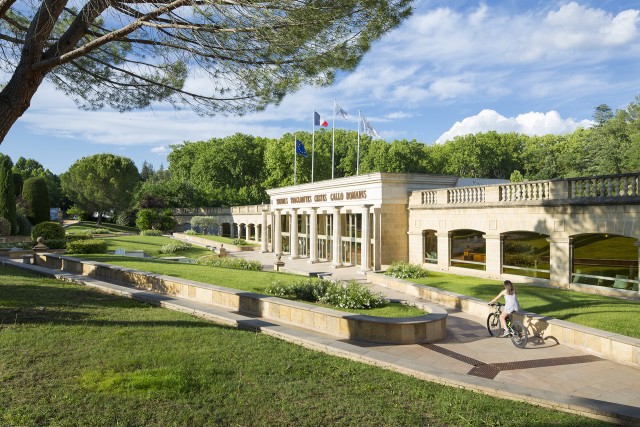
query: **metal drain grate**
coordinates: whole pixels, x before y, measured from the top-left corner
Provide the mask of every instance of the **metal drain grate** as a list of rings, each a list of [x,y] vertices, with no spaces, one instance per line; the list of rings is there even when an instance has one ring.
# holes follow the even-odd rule
[[[422,344],[422,346],[429,349],[462,362],[471,365],[475,366],[484,364],[484,362],[477,360],[456,352],[447,349],[433,344]]]
[[[467,374],[488,379],[493,379],[502,371],[519,370],[546,367],[575,364],[601,361],[601,358],[591,355],[564,357],[521,361],[489,364],[483,362],[464,355],[433,344],[422,344],[423,347],[473,366],[473,367]]]

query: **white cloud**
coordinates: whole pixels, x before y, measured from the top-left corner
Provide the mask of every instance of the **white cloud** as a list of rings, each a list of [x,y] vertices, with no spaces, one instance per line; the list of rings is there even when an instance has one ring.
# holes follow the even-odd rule
[[[528,135],[565,134],[570,133],[580,127],[588,127],[594,124],[591,120],[585,120],[577,121],[571,118],[563,119],[557,111],[550,111],[546,113],[536,112],[531,112],[508,118],[493,110],[485,109],[478,114],[464,119],[455,123],[449,130],[441,135],[436,141],[436,143],[443,143],[454,138],[454,137],[483,132],[494,131],[501,133],[515,132]]]
[[[157,146],[150,149],[151,152],[160,155],[164,155],[168,153],[170,151],[168,147],[163,145],[161,146]]]

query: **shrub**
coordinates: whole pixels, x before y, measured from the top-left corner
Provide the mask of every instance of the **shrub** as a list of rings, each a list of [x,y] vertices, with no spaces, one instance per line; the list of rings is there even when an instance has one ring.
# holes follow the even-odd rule
[[[332,283],[331,281],[321,279],[314,282],[314,281],[307,279],[292,283],[284,284],[278,281],[273,282],[266,287],[265,291],[272,295],[284,298],[315,302],[319,300],[321,296],[325,294],[327,289]]]
[[[355,281],[351,281],[346,283],[338,283],[325,280],[312,281],[310,280],[303,280],[289,284],[283,284],[276,281],[269,285],[265,290],[272,295],[285,298],[321,303],[347,309],[369,309],[386,305],[389,301],[380,294],[373,292],[363,285]]]
[[[210,255],[199,258],[196,262],[202,265],[207,265],[217,267],[237,269],[253,271],[262,271],[262,264],[258,261],[249,261],[244,259],[238,258],[231,258],[225,257],[221,258],[216,255]]]
[[[90,239],[93,237],[91,232],[89,231],[83,231],[78,233],[72,234],[67,234],[66,236],[66,240],[69,241],[73,241]]]
[[[11,224],[6,218],[0,217],[0,236],[9,236],[11,233]]]
[[[92,219],[91,215],[87,212],[75,206],[71,206],[66,212],[66,214],[72,216],[72,217],[76,216],[78,220],[84,221],[88,221],[92,220]]]
[[[184,234],[189,235],[197,235],[197,232],[195,230],[189,229],[191,230],[186,230],[184,233]]]
[[[32,228],[31,235],[33,240],[36,241],[38,237],[42,236],[46,241],[53,239],[65,239],[65,231],[61,224],[57,222],[51,221],[45,221],[47,222],[42,222],[36,225]]]
[[[424,269],[417,265],[412,264],[405,262],[394,262],[387,270],[385,274],[389,276],[402,279],[409,278],[419,278],[428,276],[428,271]]]
[[[120,226],[135,227],[136,224],[137,210],[127,210],[118,213],[115,219],[115,223]]]
[[[111,232],[112,231],[106,228],[97,228],[90,230],[92,233],[93,234],[110,234]]]
[[[162,236],[163,234],[164,233],[160,230],[145,229],[145,230],[140,231],[140,235],[147,236]]]
[[[28,206],[26,216],[33,225],[50,220],[50,211],[49,194],[46,182],[43,178],[37,177],[31,177],[24,181],[22,192],[22,197]]]
[[[0,152],[0,216],[8,220],[11,226],[11,234],[17,234],[16,208],[16,199],[14,185],[12,168],[13,164],[10,158]]]
[[[218,226],[219,220],[217,217],[209,216],[195,216],[190,220],[190,224],[192,228],[204,234],[210,233],[209,234],[213,233]]]
[[[236,238],[232,240],[231,244],[234,245],[239,246],[248,245],[248,242],[245,240],[241,238]]]
[[[189,249],[193,246],[189,243],[185,242],[174,242],[162,246],[159,252],[163,254],[169,254]]]
[[[91,239],[82,239],[84,240],[68,241],[66,244],[67,254],[99,254],[107,252],[107,242],[101,240]]]
[[[20,213],[16,213],[16,219],[18,227],[17,235],[23,235],[27,236],[31,234],[32,226],[32,225],[24,214]]]
[[[375,293],[363,285],[355,281],[351,281],[345,284],[339,283],[332,283],[327,289],[324,295],[319,298],[318,302],[331,305],[342,308],[349,309],[368,309],[383,306],[389,302],[381,294]]]
[[[137,214],[136,225],[137,228],[143,230],[151,229],[167,231],[171,230],[175,227],[176,223],[172,213],[171,209],[165,209],[161,211],[154,209],[148,208],[139,210]]]
[[[44,243],[49,249],[65,249],[68,241],[67,239],[46,239],[45,238]]]

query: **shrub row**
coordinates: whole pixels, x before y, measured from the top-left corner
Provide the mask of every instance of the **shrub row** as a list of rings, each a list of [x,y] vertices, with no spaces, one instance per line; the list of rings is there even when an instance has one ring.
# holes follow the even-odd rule
[[[161,236],[164,234],[162,230],[147,229],[145,230],[140,231],[140,235],[147,236]]]
[[[198,258],[196,262],[202,265],[207,265],[217,267],[237,269],[253,271],[262,271],[262,266],[259,261],[250,261],[239,258],[233,258],[223,257],[221,258],[216,255],[209,255],[202,257]]]
[[[83,240],[68,241],[66,244],[66,252],[69,254],[99,254],[107,252],[107,242],[101,240],[93,239],[81,239]]]
[[[192,247],[191,243],[183,242],[173,242],[162,246],[159,252],[163,254],[171,254],[177,252],[186,250],[191,248]]]
[[[289,284],[285,284],[275,281],[266,288],[266,292],[276,296],[291,299],[295,299],[320,303],[346,309],[369,309],[384,306],[390,302],[380,294],[373,292],[363,285],[355,281],[350,281],[346,283],[323,280],[312,281],[307,279]]]

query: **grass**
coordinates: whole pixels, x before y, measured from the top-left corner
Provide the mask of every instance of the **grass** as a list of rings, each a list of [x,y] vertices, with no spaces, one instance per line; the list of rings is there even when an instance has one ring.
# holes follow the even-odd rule
[[[0,276],[0,425],[25,427],[46,425],[67,426],[176,426],[233,425],[238,426],[333,425],[386,426],[511,425],[603,426],[603,422],[517,402],[506,401],[454,387],[449,387],[314,351],[264,335],[217,325],[183,314],[96,292],[78,285],[39,277],[11,268],[1,268]]]
[[[115,251],[116,248],[123,248],[127,251],[142,250],[148,255],[152,257],[181,256],[194,259],[202,256],[211,255],[212,251],[194,245],[189,249],[171,254],[161,254],[160,250],[162,246],[171,243],[176,243],[177,241],[168,237],[160,236],[151,236],[131,235],[129,236],[106,237],[100,239],[108,242],[108,251]]]
[[[110,223],[103,222],[99,225],[96,224],[96,222],[86,221],[81,221],[69,226],[64,229],[68,232],[66,233],[72,234],[81,233],[87,230],[102,228],[103,229],[107,229],[114,233],[138,233],[138,229],[134,227],[130,227],[122,226]]]
[[[637,325],[636,319],[640,318],[640,305],[637,300],[627,300],[597,295],[588,294],[554,288],[516,283],[518,299],[522,310],[556,318],[581,325],[636,338],[640,338],[640,329]],[[418,279],[411,279],[413,282],[489,301],[495,297],[503,288],[502,281],[454,275],[431,271],[429,277]]]
[[[233,245],[234,243],[232,242],[236,239],[235,238],[231,238],[220,236],[212,235],[196,234],[195,237],[197,237],[216,242]],[[244,246],[259,246],[258,244],[252,243],[248,241],[245,245],[241,245]]]
[[[301,276],[283,273],[263,272],[240,270],[192,264],[187,264],[148,259],[130,258],[112,255],[80,255],[81,258],[169,276],[182,278],[244,291],[266,294],[265,288],[274,281],[285,283],[293,283],[302,279]],[[424,311],[418,308],[397,303],[390,303],[383,307],[360,310],[349,310],[323,305],[318,305],[342,311],[373,316],[390,318],[399,317],[403,318],[424,315]]]

